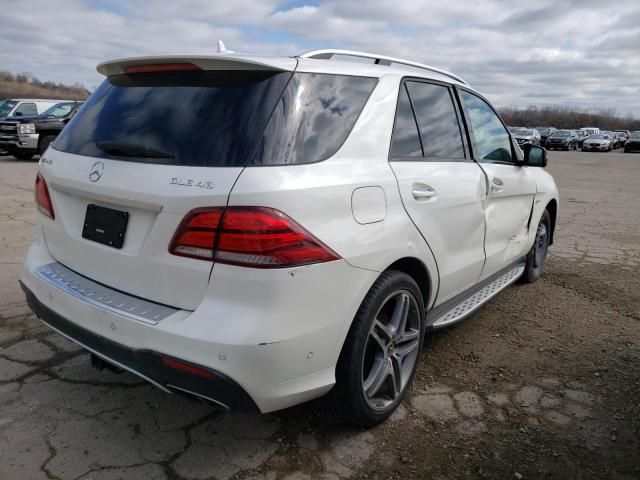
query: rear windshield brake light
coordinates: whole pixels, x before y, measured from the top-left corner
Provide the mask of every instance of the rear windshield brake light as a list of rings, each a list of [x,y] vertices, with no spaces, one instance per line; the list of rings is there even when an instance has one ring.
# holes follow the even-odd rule
[[[163,72],[176,71],[186,71],[201,70],[201,68],[194,64],[190,63],[168,63],[164,64],[152,64],[138,65],[126,67],[125,71],[127,74],[138,73]]]

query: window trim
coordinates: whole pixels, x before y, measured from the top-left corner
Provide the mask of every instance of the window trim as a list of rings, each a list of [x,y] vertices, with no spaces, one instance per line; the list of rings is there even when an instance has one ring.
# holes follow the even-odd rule
[[[450,163],[473,162],[470,145],[467,138],[466,125],[462,111],[458,103],[454,84],[444,82],[420,77],[406,76],[401,79],[396,100],[396,107],[394,113],[394,120],[392,128],[389,146],[388,159],[389,162],[418,162],[441,163]],[[465,157],[458,159],[451,159],[436,157],[427,157],[425,152],[415,107],[407,86],[407,82],[423,83],[441,86],[446,88],[448,92],[455,112]],[[393,143],[393,135],[395,131],[396,122],[398,118],[398,111],[401,88],[404,88],[409,99],[422,151],[422,157],[395,157],[391,155],[391,150]]]
[[[488,99],[479,93],[470,89],[455,85],[454,87],[460,108],[463,113],[465,125],[471,148],[471,159],[478,163],[487,163],[517,166],[522,166],[523,162],[523,156],[519,147],[516,151],[514,144],[515,141],[510,131],[505,123]],[[493,160],[481,159],[476,158],[477,147],[475,141],[469,116],[465,105],[461,95],[462,91],[466,92],[477,97],[486,103],[497,117],[508,135],[511,147],[512,161]]]

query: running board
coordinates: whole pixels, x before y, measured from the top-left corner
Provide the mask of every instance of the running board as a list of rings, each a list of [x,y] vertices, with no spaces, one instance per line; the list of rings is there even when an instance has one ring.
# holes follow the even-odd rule
[[[454,298],[453,303],[450,307],[448,302],[429,313],[435,313],[436,317],[433,321],[429,322],[431,329],[440,329],[462,320],[472,313],[496,295],[505,288],[516,281],[522,274],[525,268],[525,264],[518,264],[499,275],[478,290],[471,290],[472,294],[467,294],[457,301]],[[443,312],[440,307],[444,307],[447,310]]]

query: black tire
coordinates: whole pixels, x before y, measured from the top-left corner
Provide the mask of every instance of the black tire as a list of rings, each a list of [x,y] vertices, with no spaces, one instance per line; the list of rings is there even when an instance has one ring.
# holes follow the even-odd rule
[[[41,138],[40,137],[38,148],[38,154],[41,156],[45,153],[50,144],[55,140],[56,136],[54,135],[48,135]]]
[[[29,152],[23,152],[17,151],[13,153],[13,155],[14,157],[20,160],[30,160],[34,155],[33,153]]]
[[[524,283],[531,283],[537,280],[542,274],[551,236],[551,220],[549,212],[545,209],[542,215],[536,231],[536,235],[533,246],[527,255],[525,269],[520,280]],[[544,237],[540,237],[542,227],[544,230]]]
[[[408,275],[402,272],[390,270],[382,273],[370,289],[357,312],[342,349],[336,369],[336,384],[330,393],[334,410],[348,422],[367,428],[378,424],[388,418],[397,408],[402,401],[413,378],[421,353],[423,341],[425,316],[422,295],[416,282]],[[366,397],[365,388],[365,371],[367,348],[374,321],[383,314],[383,308],[394,294],[408,295],[416,302],[411,304],[417,311],[411,310],[413,317],[419,324],[419,333],[417,344],[417,354],[411,373],[406,375],[407,379],[399,394],[382,409],[375,410],[370,404],[372,399]],[[415,349],[410,354],[414,355]]]

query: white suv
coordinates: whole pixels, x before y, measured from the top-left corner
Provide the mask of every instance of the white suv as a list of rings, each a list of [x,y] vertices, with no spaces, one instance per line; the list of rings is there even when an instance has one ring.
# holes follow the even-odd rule
[[[181,392],[205,399],[223,408],[271,412],[331,393],[342,415],[365,427],[384,420],[400,404],[415,371],[425,332],[457,323],[518,278],[531,282],[540,276],[555,224],[559,197],[553,178],[541,168],[546,164],[545,150],[529,144],[520,149],[490,104],[459,77],[436,68],[387,57],[357,52],[321,50],[290,58],[226,54],[204,57],[135,58],[103,63],[97,69],[107,77],[41,159],[35,187],[38,215],[35,237],[25,257],[21,282],[32,310],[48,325],[91,351],[95,366],[130,370],[166,391]]]

